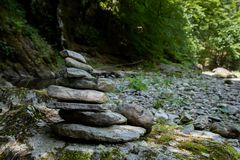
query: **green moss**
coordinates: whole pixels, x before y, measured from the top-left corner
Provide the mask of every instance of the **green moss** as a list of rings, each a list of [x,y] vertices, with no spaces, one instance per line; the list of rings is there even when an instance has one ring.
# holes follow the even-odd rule
[[[190,159],[187,155],[183,155],[178,153],[174,156],[179,160],[189,160]]]
[[[181,142],[178,146],[179,148],[194,152],[196,154],[198,154],[200,152],[209,152],[208,146],[207,148],[205,145],[204,145],[200,143],[194,142],[182,141],[184,142]]]
[[[185,142],[181,142],[176,146],[180,148],[180,149],[184,149],[191,152],[192,155],[190,159],[196,159],[196,157],[199,159],[205,160],[209,159],[218,160],[239,160],[240,158],[240,153],[239,153],[232,147],[227,144],[223,144],[214,142],[206,141],[183,141]],[[207,155],[209,156],[206,156]]]
[[[6,155],[7,154],[4,153],[0,154],[0,160],[6,160]]]
[[[157,154],[158,153],[151,150],[146,150],[144,153],[144,157],[143,155],[144,159],[149,160],[156,160]]]
[[[124,154],[122,153],[121,152],[118,148],[113,148],[112,150],[106,151],[102,151],[100,154],[100,159],[103,160],[120,160],[124,159]]]
[[[163,119],[160,119],[156,122],[158,123],[154,125],[152,131],[149,135],[146,140],[150,142],[153,142],[159,144],[163,144],[173,140],[175,140],[175,135],[176,137],[175,130],[176,129],[180,127],[176,125],[171,125],[167,123],[169,122]]]
[[[92,155],[90,153],[79,151],[74,151],[64,150],[62,153],[61,158],[60,156],[59,160],[91,160]]]
[[[158,99],[153,103],[153,108],[157,109],[162,108],[163,108],[163,104],[162,106],[163,100],[159,99]]]
[[[45,96],[49,95],[47,93],[47,90],[46,89],[42,89],[40,90],[34,90],[37,94]]]
[[[129,82],[129,88],[139,91],[147,90],[148,89],[147,85],[144,81],[144,77],[142,76],[138,76],[134,77],[128,77],[127,79]]]
[[[167,135],[162,135],[160,138],[159,137],[157,141],[160,143],[166,143],[171,141],[174,140],[174,135],[173,134],[169,134]]]
[[[6,124],[3,126],[5,126],[3,130],[0,130],[0,134],[2,135],[6,135],[10,136],[13,135],[21,141],[21,140],[25,140],[23,139],[28,136],[32,136],[31,130],[35,127],[36,127],[35,124],[41,117],[40,113],[35,110],[31,110],[33,109],[24,105],[18,105],[13,107],[12,112],[7,113],[0,117],[0,123],[2,124]]]

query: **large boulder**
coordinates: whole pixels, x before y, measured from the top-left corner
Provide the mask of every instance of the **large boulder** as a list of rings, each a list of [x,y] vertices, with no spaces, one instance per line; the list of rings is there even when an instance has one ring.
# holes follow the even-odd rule
[[[110,127],[99,128],[97,127],[92,127],[79,124],[62,123],[58,123],[53,125],[52,128],[54,132],[61,136],[79,139],[87,140],[91,141],[108,142],[116,143],[117,142],[126,142],[136,140],[140,138],[140,136],[144,135],[146,131],[145,130],[144,128],[131,126],[127,125],[114,125]]]
[[[66,49],[62,51],[61,50],[60,55],[65,58],[68,57],[70,57],[74,59],[80,61],[78,62],[86,63],[86,61],[84,57],[79,53],[73,51],[67,50]]]
[[[66,121],[80,124],[84,124],[92,126],[103,126],[105,127],[117,124],[122,124],[128,121],[127,120],[123,115],[109,111],[103,112],[86,112],[74,110],[60,110],[59,113],[60,117]]]
[[[219,67],[214,69],[213,68],[213,73],[215,74],[212,74],[216,77],[221,78],[237,78],[237,76],[233,74],[233,73],[226,69],[221,67]]]
[[[53,98],[55,98],[62,101],[77,101],[81,102],[98,103],[104,103],[108,101],[108,99],[106,95],[102,92],[97,91],[93,90],[78,90],[65,87],[53,85],[52,85],[48,87],[48,95]]]
[[[135,126],[139,126],[145,128],[147,131],[147,133],[151,132],[152,127],[154,122],[154,119],[152,113],[148,110],[139,105],[135,104],[124,104],[121,106],[117,107],[116,112],[120,113],[121,114],[127,118],[127,124]]]
[[[96,112],[105,111],[109,109],[109,106],[106,104],[94,104],[80,103],[76,103],[60,102],[52,102],[47,105],[48,108],[53,109],[71,110],[86,111],[92,111]]]
[[[89,65],[85,64],[74,59],[69,57],[67,57],[66,59],[65,57],[65,62],[68,67],[72,67],[77,68],[84,70],[88,72],[92,72],[93,70],[93,68]]]

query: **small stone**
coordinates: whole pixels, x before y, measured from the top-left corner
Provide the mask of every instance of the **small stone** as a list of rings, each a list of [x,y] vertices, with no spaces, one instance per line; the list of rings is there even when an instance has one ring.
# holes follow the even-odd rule
[[[120,114],[109,111],[105,112],[86,112],[75,110],[60,110],[59,113],[60,117],[64,119],[66,121],[75,123],[84,124],[92,126],[106,126],[104,127],[110,126],[116,124],[122,124],[127,122],[127,119],[123,116]]]
[[[61,50],[60,55],[65,58],[68,57],[70,57],[81,62],[86,63],[86,61],[84,57],[79,53],[73,51],[67,50],[66,49],[62,51]]]
[[[75,103],[59,102],[52,102],[54,103],[50,103],[46,106],[49,108],[54,109],[73,110],[88,111],[93,111],[97,112],[104,111],[108,110],[110,107],[109,105],[105,104],[93,104],[79,103]]]
[[[209,116],[209,120],[210,118],[211,120],[216,122],[220,122],[221,120],[219,117],[215,116]]]
[[[48,94],[50,97],[55,98],[59,100],[66,101],[76,101],[94,103],[104,103],[108,101],[108,99],[106,95],[102,92],[97,91],[93,90],[78,90],[65,87],[53,85],[52,85],[48,87]]]
[[[232,115],[239,113],[240,111],[238,108],[238,107],[230,105],[224,105],[226,106],[222,106],[222,108],[220,110],[224,113],[226,113]]]
[[[65,57],[65,62],[68,67],[72,67],[84,70],[88,72],[92,72],[93,70],[93,68],[89,65],[85,64],[74,59],[69,57],[67,57],[66,59]]]
[[[183,133],[188,134],[190,134],[193,130],[194,132],[194,125],[192,124],[191,124],[184,126],[184,128],[182,130]]]
[[[186,112],[183,112],[182,116],[181,114],[180,122],[183,124],[185,124],[192,121],[193,119],[191,115]]]
[[[209,116],[198,116],[196,120],[194,120],[194,127],[197,129],[202,130],[208,127],[208,122],[209,124],[208,117]]]
[[[81,78],[90,79],[94,79],[94,77],[92,75],[85,71],[77,68],[67,68],[63,70],[62,73],[64,78]]]
[[[114,143],[121,142],[126,142],[136,140],[138,139],[145,134],[146,130],[144,128],[131,126],[127,125],[114,125],[110,127],[99,128],[97,127],[92,127],[79,124],[61,123],[57,123],[59,124],[54,124],[52,127],[53,131],[59,135],[66,137],[93,141],[108,142],[116,142]]]
[[[168,116],[163,110],[159,109],[159,111],[158,109],[154,115],[154,117],[163,119],[168,120],[169,117]]]
[[[154,119],[152,113],[148,110],[139,105],[135,104],[125,104],[121,106],[120,105],[117,109],[117,112],[121,114],[127,118],[127,123],[131,125],[138,126],[145,128],[147,131],[147,133],[151,132],[152,127],[153,125],[153,121]]]
[[[177,119],[179,118],[179,116],[175,114],[168,114],[168,116],[169,120],[173,122]]]
[[[103,78],[99,78],[97,81],[97,89],[105,92],[110,92],[115,90],[115,84],[111,79]]]

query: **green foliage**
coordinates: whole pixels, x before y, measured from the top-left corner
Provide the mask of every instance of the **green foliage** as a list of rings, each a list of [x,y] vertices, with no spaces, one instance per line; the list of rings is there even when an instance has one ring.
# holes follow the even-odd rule
[[[52,49],[44,39],[39,35],[37,30],[34,28],[26,24],[25,25],[24,32],[25,36],[29,37],[31,40],[36,50],[37,50],[41,53],[40,56],[42,58],[44,58],[45,62],[49,63],[47,64],[52,64],[53,62],[52,63],[52,59],[51,57],[54,53]],[[54,58],[55,60],[55,57]]]
[[[189,28],[187,26],[186,20],[183,16],[183,9],[181,6],[181,0],[163,0],[159,1],[153,0],[144,1],[132,0],[124,0],[120,1],[119,14],[121,22],[124,24],[128,34],[127,36],[129,44],[135,47],[136,51],[137,49],[140,54],[150,57],[154,60],[165,59],[169,59],[176,62],[189,60],[193,60],[194,47],[189,40],[187,32]]]
[[[220,66],[233,67],[234,63],[235,62],[240,59],[240,45],[239,41],[240,35],[240,19],[239,0],[207,0],[209,1],[195,0],[196,1],[187,0],[184,5],[185,11],[185,15],[188,20],[191,31],[192,36],[196,43],[198,48],[198,57],[201,63],[205,63],[205,65]]]
[[[153,108],[158,109],[163,107],[162,104],[162,100],[161,99],[157,99],[153,104]]]
[[[122,153],[121,152],[118,148],[113,148],[112,150],[106,151],[102,151],[100,154],[100,160],[120,160],[124,159],[124,154]]]
[[[25,21],[24,18],[25,13],[23,9],[21,7],[17,2],[16,0],[1,0],[0,3],[0,11],[1,9],[0,15],[0,19],[1,23],[0,27],[0,31],[17,34],[17,33],[21,33],[26,23],[26,19]]]
[[[239,65],[240,53],[240,45],[239,40],[240,36],[240,19],[239,0],[210,0],[206,1],[198,0],[160,0],[162,1],[150,0],[146,1],[140,0],[121,0],[119,1],[108,0],[100,2],[100,6],[106,10],[110,10],[119,20],[123,29],[122,35],[124,44],[132,47],[141,55],[151,58],[152,61],[159,62],[159,58],[162,62],[165,59],[176,62],[184,62],[193,63],[198,61],[206,66],[219,66],[232,67]]]
[[[142,76],[138,76],[134,77],[127,78],[128,82],[129,80],[129,88],[131,88],[135,90],[140,91],[146,90],[148,89],[147,85],[144,81],[144,77]]]
[[[64,150],[62,153],[61,157],[58,159],[63,160],[91,160],[91,156],[90,153],[86,153],[79,151],[72,151]]]

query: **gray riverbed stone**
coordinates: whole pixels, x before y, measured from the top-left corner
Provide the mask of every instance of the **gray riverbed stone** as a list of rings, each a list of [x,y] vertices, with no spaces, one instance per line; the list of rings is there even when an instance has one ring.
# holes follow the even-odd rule
[[[229,138],[240,138],[240,125],[238,124],[227,124],[215,122],[216,123],[214,123],[210,126],[210,130],[215,133],[217,133],[224,137]]]
[[[89,65],[85,64],[74,59],[69,57],[67,57],[66,59],[65,57],[65,62],[68,67],[72,67],[77,68],[84,70],[88,72],[92,72],[93,70],[93,68]]]
[[[117,124],[122,124],[127,122],[127,119],[123,116],[120,114],[109,111],[103,112],[87,112],[72,110],[60,110],[59,113],[60,117],[66,121],[76,123],[84,124],[92,126],[103,126],[105,127]]]
[[[97,84],[96,80],[81,79],[77,78],[58,78],[56,82],[57,82],[58,85],[64,86],[77,89],[95,89],[97,88]]]
[[[221,78],[236,78],[237,76],[233,74],[233,73],[226,69],[221,67],[219,67],[214,69],[213,68],[213,73],[215,74],[212,74],[216,77]]]
[[[147,129],[148,134],[151,131],[153,124],[154,119],[152,113],[148,110],[139,105],[135,104],[123,104],[123,105],[118,107],[116,110],[117,112],[121,114],[127,118],[127,123],[131,125],[143,127],[143,128]]]
[[[104,78],[99,78],[97,81],[97,89],[105,92],[110,92],[115,90],[115,85],[114,81],[110,80],[112,79]]]
[[[93,90],[78,90],[65,87],[53,85],[50,85],[48,88],[48,95],[53,98],[55,98],[59,100],[66,101],[76,101],[94,103],[104,103],[108,101],[108,99],[106,95],[102,92],[97,91]]]
[[[110,92],[115,90],[115,83],[110,79],[105,78],[93,79],[89,79],[69,78],[58,78],[56,82],[57,82],[58,85],[60,85],[72,88],[79,89],[92,89],[106,92]]]
[[[81,62],[86,63],[86,61],[84,57],[79,53],[73,51],[67,50],[66,49],[62,51],[61,50],[60,55],[65,58],[66,57],[70,57]]]
[[[79,124],[62,123],[58,123],[53,125],[52,128],[54,132],[62,136],[67,137],[79,139],[94,141],[106,142],[110,142],[114,143],[119,142],[126,142],[135,140],[139,139],[142,135],[144,135],[146,131],[144,128],[126,125],[114,125],[110,127],[99,128],[97,127],[92,127]]]
[[[81,78],[90,79],[94,79],[94,77],[92,75],[85,71],[77,68],[64,68],[66,69],[62,70],[63,77],[66,78]]]
[[[56,109],[71,110],[89,111],[99,112],[101,111],[105,111],[109,109],[110,107],[110,105],[104,104],[94,104],[80,103],[76,103],[60,102],[51,102],[53,103],[48,103],[47,107],[52,109]]]
[[[197,120],[194,120],[194,127],[197,129],[202,130],[208,127],[209,119],[208,121],[208,116],[199,116],[195,119]]]

